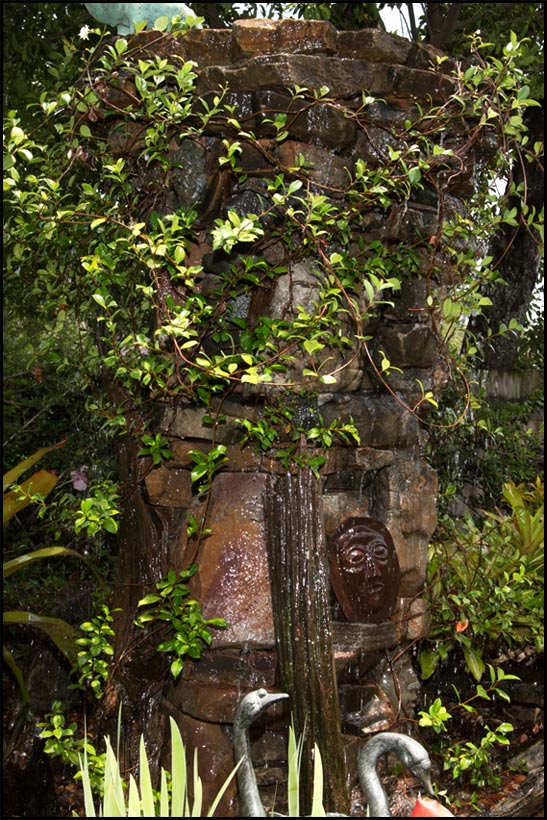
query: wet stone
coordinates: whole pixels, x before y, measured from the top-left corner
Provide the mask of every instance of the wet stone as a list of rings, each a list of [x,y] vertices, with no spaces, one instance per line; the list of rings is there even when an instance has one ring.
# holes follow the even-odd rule
[[[160,466],[149,473],[145,478],[145,482],[150,502],[161,506],[177,508],[188,508],[191,504],[193,495],[191,478],[189,470],[168,468]]]
[[[264,19],[236,20],[232,27],[235,41],[234,54],[242,60],[257,55],[270,54],[327,53],[333,53],[337,47],[337,31],[329,22],[316,20],[284,20],[277,22]]]
[[[427,368],[434,364],[438,355],[438,340],[430,327],[418,324],[398,324],[384,327],[381,332],[381,342],[382,348],[390,362],[394,365],[400,367],[414,367]]]
[[[247,474],[225,473],[217,476],[213,486],[209,510],[210,520],[216,522],[212,532],[203,545],[198,560],[200,568],[199,585],[199,597],[204,618],[222,617],[228,622],[228,628],[214,631],[212,647],[217,648],[235,646],[261,647],[274,645],[273,619],[269,581],[267,552],[264,541],[264,516],[262,500],[268,478],[262,474]]]

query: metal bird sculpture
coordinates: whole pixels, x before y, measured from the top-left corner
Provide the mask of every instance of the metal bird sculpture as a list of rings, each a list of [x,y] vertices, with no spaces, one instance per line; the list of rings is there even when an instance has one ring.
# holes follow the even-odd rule
[[[394,752],[399,757],[405,768],[416,776],[429,795],[433,792],[430,776],[431,761],[424,747],[414,739],[400,733],[384,732],[373,736],[360,751],[358,758],[358,771],[361,788],[367,799],[370,817],[391,817],[386,796],[376,770],[379,757],[388,752]],[[237,771],[237,779],[241,817],[264,817],[268,815],[262,803],[251,758],[249,732],[251,724],[274,703],[289,696],[285,693],[270,693],[261,688],[247,694],[240,702],[235,714],[233,730],[234,757],[236,764],[242,761]],[[419,798],[410,816],[433,816],[431,812],[436,811],[436,816],[454,816],[437,801],[428,800],[427,805]],[[327,812],[325,816],[349,816],[344,814]],[[273,816],[284,817],[274,811]]]
[[[380,757],[385,753],[392,752],[396,754],[405,768],[417,777],[425,791],[429,794],[434,794],[430,778],[431,761],[426,750],[420,743],[404,734],[392,732],[382,732],[373,736],[359,752],[358,759],[358,771],[360,786],[367,800],[370,817],[392,817],[385,792],[377,772],[377,764]],[[410,816],[432,816],[430,812],[432,803],[438,813],[434,816],[452,816],[438,801],[427,801],[427,811],[422,812],[423,801],[418,800],[416,805]]]

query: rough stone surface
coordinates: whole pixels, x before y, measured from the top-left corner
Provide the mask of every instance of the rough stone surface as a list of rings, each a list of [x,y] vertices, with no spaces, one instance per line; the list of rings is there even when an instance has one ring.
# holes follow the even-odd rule
[[[274,637],[267,554],[263,538],[264,528],[262,499],[266,488],[266,475],[225,473],[218,476],[213,487],[210,504],[210,520],[214,522],[213,531],[204,543],[198,561],[200,568],[198,596],[201,601],[204,617],[223,617],[228,623],[227,629],[215,630],[212,648],[235,646],[247,649],[259,646],[274,647]]]
[[[438,51],[374,29],[339,33],[326,21],[244,20],[225,30],[193,30],[181,37],[149,30],[129,38],[134,59],[156,56],[194,61],[197,81],[193,113],[204,112],[197,95],[212,101],[221,88],[242,128],[255,134],[237,159],[248,178],[232,185],[219,166],[224,139],[235,135],[222,117],[212,117],[200,137],[181,140],[174,131],[169,147],[170,175],[147,165],[136,178],[137,193],[161,202],[162,214],[193,207],[198,209],[200,233],[190,247],[187,264],[204,267],[197,288],[212,300],[229,262],[212,250],[211,225],[230,208],[241,214],[257,211],[268,198],[267,185],[282,170],[296,166],[300,154],[312,168],[310,189],[340,205],[357,162],[373,169],[389,161],[389,150],[407,150],[405,121],[417,116],[420,107],[442,103],[454,91],[449,62],[437,63]],[[385,651],[427,634],[429,616],[422,598],[429,541],[436,527],[437,476],[422,458],[427,407],[420,406],[420,419],[408,409],[421,402],[420,381],[425,390],[442,390],[445,376],[427,299],[431,292],[431,238],[438,236],[441,192],[444,214],[465,213],[465,197],[472,192],[474,165],[484,147],[476,145],[465,159],[465,174],[455,175],[453,167],[440,168],[436,184],[414,192],[409,200],[363,213],[362,235],[354,240],[351,255],[379,239],[400,248],[401,291],[391,292],[379,318],[365,322],[364,333],[374,337],[367,352],[358,355],[339,374],[338,384],[319,387],[316,409],[326,423],[352,418],[360,437],[360,445],[336,446],[327,453],[323,473],[323,528],[327,539],[347,517],[373,517],[386,525],[393,539],[402,575],[396,607],[389,621],[370,627],[348,623],[332,599],[335,664],[341,689],[350,776],[355,783],[356,740],[393,716],[396,686],[379,663]],[[145,480],[150,503],[175,510],[181,521],[177,566],[197,559],[199,570],[190,587],[206,617],[225,617],[229,628],[213,631],[213,643],[198,662],[188,661],[179,680],[167,686],[164,705],[175,717],[188,747],[199,749],[200,770],[209,772],[206,794],[214,796],[233,767],[230,727],[238,700],[253,687],[276,688],[277,676],[274,628],[265,537],[264,500],[269,475],[286,471],[273,453],[242,446],[239,418],[256,420],[263,411],[264,399],[281,395],[280,386],[239,386],[216,408],[225,420],[213,431],[204,408],[180,405],[158,408],[159,430],[170,439],[173,460],[151,471]],[[313,267],[302,253],[288,260],[284,244],[274,237],[263,253],[266,264],[288,269],[252,295],[230,300],[225,308],[252,327],[260,316],[293,317],[299,306],[311,310],[320,296]],[[139,123],[122,114],[132,105],[136,88],[130,76],[100,85],[100,94],[115,106],[121,116],[100,118],[94,126],[115,155],[137,160],[145,139]],[[286,777],[285,736],[268,730],[253,748],[261,794],[276,798],[276,781]],[[216,444],[225,444],[228,459],[217,472],[209,500],[199,496],[191,483],[192,449],[206,453]],[[198,555],[182,524],[187,512],[198,518],[205,513],[210,534],[200,542]],[[232,816],[238,808],[232,783],[217,813]],[[403,371],[377,375],[383,356]],[[360,111],[364,95],[371,97],[359,122],[341,110]],[[399,667],[401,682],[413,689],[412,669]],[[466,127],[446,140],[457,154]],[[283,139],[271,121],[278,113],[286,115]],[[310,104],[314,92],[328,101],[320,109]],[[279,226],[279,216],[273,208],[265,227]],[[439,273],[448,279],[458,273],[447,263]],[[505,392],[518,399],[520,387],[506,383]],[[292,375],[298,380],[306,364],[296,361]],[[309,90],[307,97],[290,93],[296,84]],[[384,694],[375,700],[370,698],[371,686]],[[336,367],[339,354],[324,350]]]
[[[162,466],[148,473],[145,482],[151,504],[158,504],[162,506],[177,508],[188,508],[192,501],[192,487],[190,474],[188,470],[175,469]]]

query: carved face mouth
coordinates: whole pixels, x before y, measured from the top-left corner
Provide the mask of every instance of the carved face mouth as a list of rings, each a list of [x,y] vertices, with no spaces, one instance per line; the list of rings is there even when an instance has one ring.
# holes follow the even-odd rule
[[[384,588],[384,584],[380,581],[374,581],[367,585],[367,591],[369,595],[378,596],[383,592]]]

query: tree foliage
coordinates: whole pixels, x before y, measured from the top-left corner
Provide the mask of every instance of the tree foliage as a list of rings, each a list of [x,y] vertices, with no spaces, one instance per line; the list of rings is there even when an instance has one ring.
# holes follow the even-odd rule
[[[373,314],[400,284],[391,274],[402,262],[384,255],[380,280],[369,266],[367,312],[352,290],[363,271],[342,252],[324,252],[325,237],[343,249],[359,225],[359,202],[384,209],[420,187],[446,155],[421,133],[428,119],[406,126],[414,130],[421,154],[402,155],[392,149],[387,170],[375,180],[359,165],[346,193],[353,206],[339,209],[320,197],[304,198],[305,166],[269,183],[269,207],[250,215],[230,211],[217,221],[211,235],[213,251],[226,254],[266,241],[265,223],[284,210],[286,220],[278,230],[292,253],[295,240],[314,251],[326,276],[321,317],[300,315],[292,327],[264,321],[252,332],[239,326],[227,306],[266,279],[284,271],[267,270],[255,254],[244,256],[221,285],[217,307],[194,286],[203,272],[185,262],[198,214],[191,210],[167,216],[159,189],[146,198],[135,196],[142,171],[133,157],[113,156],[103,138],[94,139],[95,123],[117,111],[101,112],[99,87],[114,71],[133,76],[138,100],[125,114],[148,127],[144,150],[149,164],[166,174],[162,153],[171,139],[197,136],[215,119],[233,133],[218,164],[237,183],[243,177],[237,161],[242,141],[257,141],[232,120],[222,96],[198,118],[192,108],[193,71],[189,63],[181,68],[132,63],[123,40],[105,48],[98,28],[91,37],[102,45],[87,51],[81,70],[81,49],[69,35],[88,18],[77,4],[4,4],[4,54],[18,54],[24,66],[30,61],[29,40],[17,37],[24,20],[42,55],[31,73],[8,83],[5,99],[19,102],[17,110],[8,110],[8,152],[5,158],[7,276],[5,289],[11,325],[8,352],[8,419],[18,458],[17,423],[36,429],[36,420],[82,426],[93,436],[90,410],[114,432],[131,431],[154,438],[146,427],[158,396],[178,396],[210,406],[210,398],[239,383],[256,384],[278,381],[298,348],[314,363],[333,344],[344,360],[363,344],[362,317]],[[470,225],[446,225],[445,238],[452,232],[453,262],[468,270],[468,280],[438,303],[440,340],[459,369],[461,354],[470,357],[517,332],[532,294],[537,270],[541,208],[538,199],[541,144],[536,126],[528,127],[536,112],[525,73],[536,57],[538,26],[533,15],[536,4],[502,4],[522,7],[521,29],[537,39],[520,43],[515,34],[503,48],[476,43],[472,66],[464,53],[460,79],[463,93],[433,115],[435,128],[443,128],[464,109],[479,116],[479,127],[497,133],[500,147],[489,168],[484,168],[472,209],[475,240],[480,234],[485,256],[481,263],[455,247]],[[433,41],[443,26],[461,37],[485,10],[470,4],[425,4],[426,15],[412,31],[415,37]],[[354,25],[382,24],[374,16],[382,4],[290,4],[292,13],[330,19],[342,26],[341,14],[353,16]],[[276,425],[287,426],[286,411],[272,410],[259,427],[243,422],[245,437],[264,447],[273,444]],[[61,414],[24,397],[42,389],[45,374],[49,390],[59,384]],[[353,318],[353,337],[334,333],[341,303]],[[225,25],[235,13],[231,4],[203,4]],[[498,297],[503,263],[512,276],[505,303]],[[336,379],[336,373],[311,367],[307,381]],[[504,199],[491,186],[500,175],[509,181]],[[324,442],[333,437],[314,425],[308,435]],[[16,372],[14,351],[24,344],[23,368]],[[279,142],[285,133],[282,115],[273,120]],[[527,286],[518,265],[526,249]],[[325,91],[324,99],[310,100],[310,105],[333,105]],[[492,31],[501,38],[497,16],[492,9]],[[379,362],[379,375],[389,376],[390,363]],[[88,403],[70,399],[71,384]],[[462,328],[474,331],[462,349]],[[268,13],[281,13],[283,4],[273,4]],[[257,13],[253,3],[243,13]]]

